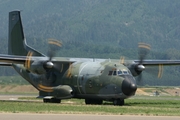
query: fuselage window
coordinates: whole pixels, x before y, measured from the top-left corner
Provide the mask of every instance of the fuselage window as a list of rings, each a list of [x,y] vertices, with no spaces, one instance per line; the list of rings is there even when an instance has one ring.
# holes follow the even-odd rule
[[[112,72],[114,71],[109,71],[109,74],[107,75],[112,75]]]
[[[115,71],[114,70],[113,75],[117,75],[117,71]]]

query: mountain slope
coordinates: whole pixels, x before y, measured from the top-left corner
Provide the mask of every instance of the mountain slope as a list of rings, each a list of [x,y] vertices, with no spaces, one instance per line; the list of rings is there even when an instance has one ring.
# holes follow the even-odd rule
[[[22,0],[0,0],[0,18],[1,24],[0,31],[1,53],[7,53],[7,47],[8,12],[17,9],[22,10],[22,20],[24,27],[25,34],[27,38],[27,43],[42,52],[46,54],[48,49],[47,40],[49,38],[54,38],[63,41],[63,46],[57,56],[85,57],[112,58],[118,58],[121,56],[126,56],[131,59],[138,59],[137,46],[139,42],[145,42],[151,44],[152,48],[152,51],[148,57],[148,59],[180,59],[180,23],[179,25],[180,17],[180,1],[178,0],[126,0],[112,0],[114,1],[106,0],[78,0],[74,1],[60,0],[56,1],[44,0],[33,1],[29,0],[24,1]],[[168,84],[169,79],[173,79],[170,84],[180,83],[178,82],[180,67],[173,67],[165,69],[163,80],[168,82],[160,81],[153,81],[154,77],[147,75],[148,80],[147,84]],[[10,70],[3,68],[0,70],[3,75],[11,74]]]

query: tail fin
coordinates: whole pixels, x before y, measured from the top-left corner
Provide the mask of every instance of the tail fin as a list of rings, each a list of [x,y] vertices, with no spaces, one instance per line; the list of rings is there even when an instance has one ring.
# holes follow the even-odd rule
[[[21,20],[20,11],[13,11],[9,13],[9,33],[8,38],[9,36],[8,40],[9,38],[8,45],[8,54],[11,55],[15,55],[26,56],[28,53],[28,51],[32,51],[33,52],[33,56],[44,56],[44,55],[34,49],[30,47],[26,44],[26,40],[24,36],[23,28]]]

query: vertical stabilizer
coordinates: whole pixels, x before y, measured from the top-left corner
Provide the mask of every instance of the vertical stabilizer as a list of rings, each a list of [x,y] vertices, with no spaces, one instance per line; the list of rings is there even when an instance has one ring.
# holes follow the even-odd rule
[[[20,11],[13,11],[9,13],[9,33],[8,38],[9,36],[8,40],[9,38],[8,45],[8,54],[11,55],[17,55],[26,56],[28,52],[28,51],[32,51],[34,56],[45,56],[32,48],[28,46],[27,46],[25,37],[24,36],[23,28],[20,14]]]

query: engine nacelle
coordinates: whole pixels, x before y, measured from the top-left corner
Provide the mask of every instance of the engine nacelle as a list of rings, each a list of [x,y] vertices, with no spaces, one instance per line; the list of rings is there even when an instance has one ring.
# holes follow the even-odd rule
[[[54,89],[53,94],[53,96],[57,97],[55,98],[63,99],[72,98],[74,94],[73,91],[73,90],[70,86],[66,85],[59,85],[59,86],[52,88]]]
[[[40,96],[42,97],[51,96],[55,98],[61,99],[65,99],[72,98],[74,95],[73,90],[70,86],[66,85],[61,85],[54,87],[48,87],[41,85],[39,85],[38,88],[40,90],[39,95]]]
[[[30,66],[26,68],[33,73],[38,74],[45,74],[48,70],[49,69],[53,68],[54,64],[50,61],[35,61],[33,62],[29,65]]]
[[[32,62],[29,68],[26,68],[33,73],[38,74],[42,74],[46,73],[46,69],[44,67],[44,62],[40,61],[36,61],[38,62],[34,61],[33,64]]]

